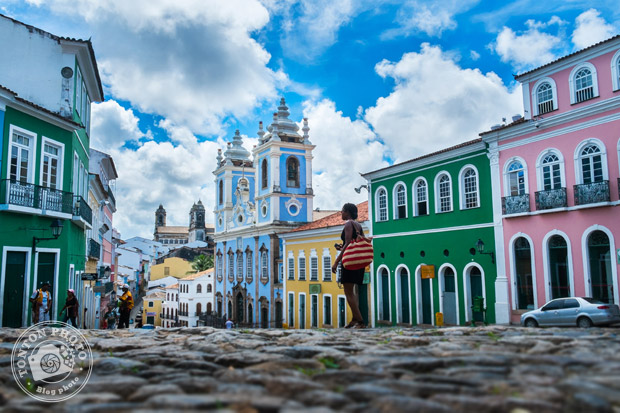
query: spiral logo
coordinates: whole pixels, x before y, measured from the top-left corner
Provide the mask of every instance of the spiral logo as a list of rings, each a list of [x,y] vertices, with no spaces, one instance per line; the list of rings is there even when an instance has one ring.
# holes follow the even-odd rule
[[[13,348],[11,359],[11,364],[13,375],[18,385],[25,393],[38,400],[46,402],[58,402],[66,400],[78,393],[87,383],[91,373],[93,362],[91,349],[85,337],[76,329],[65,323],[54,321],[46,321],[34,325],[26,330],[20,335]]]

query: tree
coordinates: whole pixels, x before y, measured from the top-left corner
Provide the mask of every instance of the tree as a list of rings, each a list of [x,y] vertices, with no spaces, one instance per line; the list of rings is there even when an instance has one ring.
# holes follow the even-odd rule
[[[193,260],[191,266],[193,270],[187,273],[195,273],[207,270],[214,267],[214,262],[213,257],[209,255],[200,254]]]

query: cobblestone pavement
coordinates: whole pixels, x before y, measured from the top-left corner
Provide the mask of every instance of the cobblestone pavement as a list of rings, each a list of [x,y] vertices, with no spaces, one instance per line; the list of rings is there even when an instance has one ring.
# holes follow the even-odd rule
[[[14,342],[21,330],[0,328],[0,410],[9,412],[40,411],[127,412],[206,410],[245,412],[331,412],[509,412],[620,412],[620,342],[618,329],[529,329],[513,327],[490,326],[473,328],[463,327],[436,329],[300,330],[218,330],[206,327],[147,330],[85,331],[95,354],[93,374],[82,392],[62,404],[43,404],[20,393],[11,375],[10,354]]]

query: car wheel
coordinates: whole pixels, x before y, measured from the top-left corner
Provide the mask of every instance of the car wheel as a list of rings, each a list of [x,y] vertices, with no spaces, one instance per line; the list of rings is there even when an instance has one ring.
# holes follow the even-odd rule
[[[533,328],[538,327],[538,325],[537,321],[532,318],[528,318],[524,323],[525,327],[528,327]]]
[[[592,322],[589,318],[585,317],[580,317],[577,321],[577,326],[581,328],[588,328],[592,327],[593,323]]]

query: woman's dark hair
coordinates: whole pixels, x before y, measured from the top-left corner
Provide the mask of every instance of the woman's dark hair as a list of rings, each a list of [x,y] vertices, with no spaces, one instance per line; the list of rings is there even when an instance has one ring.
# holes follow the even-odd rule
[[[358,215],[358,210],[356,205],[351,203],[347,203],[342,207],[342,211],[344,211],[348,212],[348,213],[353,220],[357,219]]]

